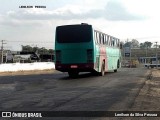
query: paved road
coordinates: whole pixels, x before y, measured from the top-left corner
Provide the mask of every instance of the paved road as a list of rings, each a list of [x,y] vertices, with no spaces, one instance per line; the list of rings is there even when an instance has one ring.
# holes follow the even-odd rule
[[[134,104],[135,100],[143,86],[146,80],[146,74],[148,70],[144,68],[122,68],[116,73],[112,72],[108,73],[103,77],[98,76],[94,76],[89,73],[80,74],[78,78],[74,79],[69,78],[67,74],[56,72],[53,74],[34,75],[12,76],[0,76],[0,110],[4,110],[13,111],[17,110],[21,111],[21,110],[25,111],[29,110],[42,111],[60,111],[58,110],[67,111],[103,111],[112,110],[116,111],[119,110],[127,110],[131,108]]]

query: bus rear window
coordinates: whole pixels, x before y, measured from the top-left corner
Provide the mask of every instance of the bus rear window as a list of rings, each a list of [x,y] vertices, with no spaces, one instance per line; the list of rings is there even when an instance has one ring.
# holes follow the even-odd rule
[[[56,38],[58,43],[76,43],[85,42],[89,42],[91,39],[92,32],[91,27],[91,25],[67,25],[65,26],[61,26],[57,27],[56,32]]]

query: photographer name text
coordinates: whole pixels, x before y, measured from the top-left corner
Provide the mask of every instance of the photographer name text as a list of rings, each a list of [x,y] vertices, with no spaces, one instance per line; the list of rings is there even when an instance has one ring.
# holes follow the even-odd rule
[[[46,8],[46,6],[37,6],[39,5],[35,6],[26,6],[22,5],[24,6],[19,6],[19,8]]]

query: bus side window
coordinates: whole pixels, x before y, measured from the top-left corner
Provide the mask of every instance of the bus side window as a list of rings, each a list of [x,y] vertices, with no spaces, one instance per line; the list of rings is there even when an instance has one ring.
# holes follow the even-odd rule
[[[108,44],[110,47],[110,36],[108,36]]]
[[[105,37],[103,33],[102,36],[102,42],[103,46],[105,42],[104,36]]]
[[[101,39],[102,41],[101,34],[101,33],[99,33],[99,41],[101,45],[102,43],[102,42]]]
[[[102,34],[100,32],[100,44],[102,44]]]
[[[112,46],[112,37],[110,35],[110,46]]]
[[[109,36],[107,34],[107,44],[109,47]]]
[[[97,43],[96,38],[96,31],[94,31],[94,39],[95,43]]]
[[[102,37],[102,46],[104,43],[104,35],[102,34],[101,33]]]
[[[120,47],[120,42],[119,41],[121,40],[118,39],[117,47]]]
[[[94,38],[96,43],[98,43],[97,34],[96,30],[94,33]]]
[[[113,36],[112,41],[112,45],[114,48],[115,44],[115,40]]]
[[[106,46],[106,35],[104,33],[104,43]]]
[[[101,43],[102,45],[103,43],[103,34],[101,32],[101,38],[100,36],[101,40],[100,39]]]
[[[115,46],[119,47],[119,39],[117,39],[117,45]]]
[[[110,46],[114,45],[112,43],[112,37],[110,35]]]
[[[102,44],[101,32],[100,34],[99,32],[99,44]]]
[[[115,38],[115,47],[117,47],[117,38]]]
[[[118,38],[117,41],[117,47],[120,47],[120,43]]]
[[[99,36],[99,32],[97,32],[97,43],[100,44]]]
[[[106,35],[104,33],[104,45],[106,45]]]
[[[105,45],[109,44],[108,43],[108,36],[106,35],[105,39],[106,37],[105,41]]]

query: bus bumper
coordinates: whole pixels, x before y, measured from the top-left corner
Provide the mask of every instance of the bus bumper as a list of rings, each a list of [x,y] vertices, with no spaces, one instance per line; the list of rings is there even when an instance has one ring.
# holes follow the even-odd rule
[[[79,72],[89,72],[93,71],[94,67],[94,63],[83,63],[79,64],[55,64],[56,71],[57,70],[62,72],[66,72],[75,70]]]

